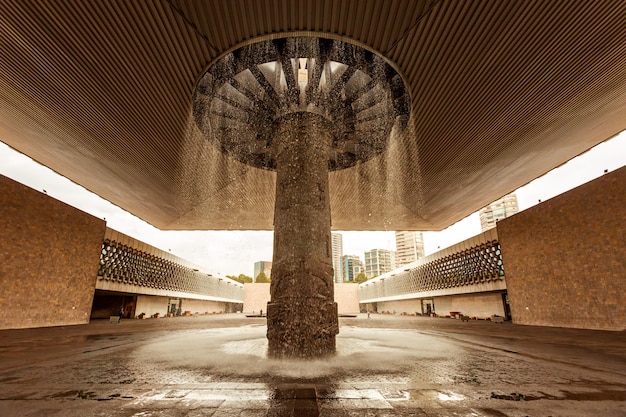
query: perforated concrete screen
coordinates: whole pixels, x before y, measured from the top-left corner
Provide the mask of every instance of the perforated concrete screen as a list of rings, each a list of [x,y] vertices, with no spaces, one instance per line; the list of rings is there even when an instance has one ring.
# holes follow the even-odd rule
[[[143,294],[163,295],[184,294],[188,296],[192,294],[223,301],[231,301],[243,300],[243,285],[226,278],[217,277],[199,271],[194,265],[168,253],[129,237],[112,229],[107,228],[100,255],[96,288],[101,289]],[[163,290],[163,294],[158,293]]]
[[[360,0],[249,1],[151,0],[34,2],[30,0],[7,0],[0,2],[0,140],[161,229],[272,229],[275,172],[242,163],[202,136],[193,118],[193,95],[205,71],[228,54],[247,45],[297,36],[339,40],[372,53],[396,71],[406,86],[411,104],[406,129],[391,137],[383,152],[330,175],[332,228],[348,230],[431,230],[442,229],[626,128],[626,3],[619,1],[580,2],[558,1],[412,1]]]

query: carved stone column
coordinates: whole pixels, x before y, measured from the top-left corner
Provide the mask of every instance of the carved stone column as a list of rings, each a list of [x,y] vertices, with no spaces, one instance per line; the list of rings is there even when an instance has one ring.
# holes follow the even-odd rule
[[[334,301],[334,287],[331,251],[331,222],[328,177],[328,163],[332,137],[332,125],[322,115],[306,112],[295,112],[283,117],[275,124],[273,142],[277,176],[274,221],[274,245],[271,281],[271,299],[267,307],[267,336],[269,344],[269,355],[273,357],[319,357],[335,353],[335,337],[338,332],[338,316],[337,305]]]

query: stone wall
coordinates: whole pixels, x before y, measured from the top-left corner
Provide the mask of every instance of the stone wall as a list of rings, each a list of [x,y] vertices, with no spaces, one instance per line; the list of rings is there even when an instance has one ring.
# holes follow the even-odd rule
[[[254,312],[258,314],[260,310],[267,311],[267,304],[270,300],[270,283],[244,283],[244,293],[243,312],[250,314]]]
[[[376,302],[376,311],[379,313],[389,314],[410,315],[421,314],[421,304],[420,299],[412,299],[396,300],[380,302]],[[373,307],[368,303],[366,308],[372,312],[374,311]]]
[[[226,303],[208,300],[182,299],[182,312],[191,311],[192,315],[196,313],[201,314],[210,313],[208,314],[222,313],[226,312]]]
[[[496,292],[492,293],[482,293],[444,297],[434,297],[435,313],[441,316],[449,315],[452,312],[459,312],[464,315],[482,318],[493,316],[491,315],[505,316],[504,304],[502,298],[502,293]]]
[[[260,310],[267,311],[267,304],[270,300],[270,283],[246,283],[244,286],[244,299],[243,312],[249,314],[253,312],[258,313]],[[338,305],[338,310],[339,314],[354,314],[359,312],[358,287],[356,284],[334,284],[334,298]]]
[[[498,292],[487,293],[466,294],[428,298],[424,300],[434,300],[434,312],[440,316],[447,316],[451,312],[459,312],[465,315],[485,318],[494,315],[505,316],[504,305],[502,299],[502,293]],[[377,309],[378,313],[388,312],[394,314],[400,314],[413,315],[422,313],[421,299],[407,299],[403,300],[386,301],[377,303]]]
[[[105,221],[101,220],[1,175],[0,178],[0,294],[5,308],[0,316],[0,328],[25,328],[88,323],[93,300],[99,255],[105,231]]]
[[[358,285],[353,283],[340,283],[334,285],[334,298],[338,305],[338,310],[339,314],[355,314],[359,313]]]
[[[161,296],[137,295],[137,299],[135,309],[135,317],[143,313],[146,317],[150,317],[158,312],[162,318],[167,315],[167,312],[169,297]]]
[[[626,330],[626,168],[622,168],[499,222],[497,227],[501,245],[513,323],[521,324],[595,329]]]

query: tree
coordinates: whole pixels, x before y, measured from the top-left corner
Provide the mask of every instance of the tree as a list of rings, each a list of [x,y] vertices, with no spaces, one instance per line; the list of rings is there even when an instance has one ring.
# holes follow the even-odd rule
[[[367,281],[368,278],[366,276],[364,272],[361,272],[355,277],[353,282],[359,284],[364,282]]]
[[[263,271],[257,275],[255,282],[258,283],[268,283],[271,281],[270,278],[267,277]]]
[[[253,278],[244,274],[239,274],[238,279],[239,282],[244,283],[251,283],[254,281]]]
[[[230,275],[226,275],[226,278],[228,278],[241,283],[252,283],[253,281],[253,279],[251,277],[244,274],[239,274],[239,276]]]
[[[252,283],[253,281],[252,277],[248,276],[244,274],[239,274],[237,280],[242,283]]]

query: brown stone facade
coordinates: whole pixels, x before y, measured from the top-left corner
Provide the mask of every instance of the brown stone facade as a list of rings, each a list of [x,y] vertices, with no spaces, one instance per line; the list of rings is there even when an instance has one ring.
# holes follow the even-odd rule
[[[513,322],[520,324],[612,330],[626,330],[626,168],[622,168],[499,222],[497,227],[500,240]]]
[[[25,328],[88,323],[90,315],[98,267],[99,256],[106,226],[104,220],[99,219],[3,176],[0,176],[0,296],[3,301],[3,312],[0,316],[0,328]]]

